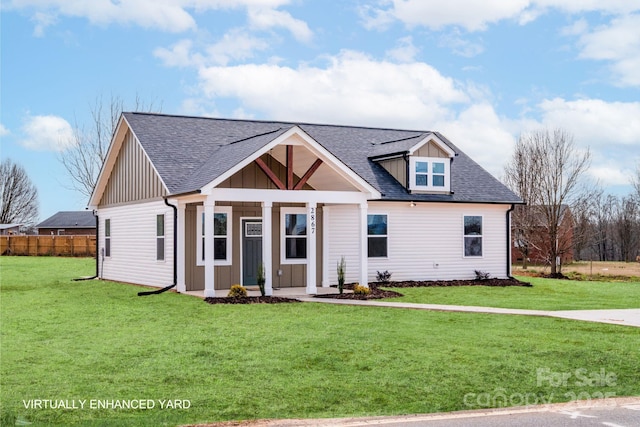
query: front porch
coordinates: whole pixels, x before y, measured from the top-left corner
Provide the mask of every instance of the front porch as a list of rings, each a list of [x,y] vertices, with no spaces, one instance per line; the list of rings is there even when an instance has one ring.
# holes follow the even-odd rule
[[[299,298],[305,298],[310,297],[305,287],[290,287],[286,288],[272,288],[272,296],[296,299]],[[316,295],[339,294],[337,287],[318,287]],[[205,297],[204,290],[197,290],[195,291],[185,291],[180,293],[204,299]],[[258,287],[246,287],[248,297],[256,297],[261,295]],[[226,297],[226,292],[217,292],[217,297]],[[353,291],[345,289],[344,292],[349,293]]]

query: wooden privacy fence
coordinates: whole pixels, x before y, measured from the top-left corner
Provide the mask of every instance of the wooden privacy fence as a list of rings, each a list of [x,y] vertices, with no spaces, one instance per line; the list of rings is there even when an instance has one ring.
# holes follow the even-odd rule
[[[49,235],[14,235],[10,236],[0,236],[0,254],[7,255],[44,256],[96,256],[96,237],[89,235],[69,235],[65,236]]]

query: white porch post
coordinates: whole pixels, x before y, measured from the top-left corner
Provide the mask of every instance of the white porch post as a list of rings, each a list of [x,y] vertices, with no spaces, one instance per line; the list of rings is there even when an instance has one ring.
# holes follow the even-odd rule
[[[215,297],[214,260],[214,209],[215,201],[207,199],[204,203],[204,228],[205,232],[204,241],[204,254],[205,282],[204,297]]]
[[[316,273],[317,245],[316,247],[317,235],[317,208],[315,202],[309,202],[307,205],[307,265],[306,290],[307,294],[317,294]]]
[[[262,258],[264,266],[265,284],[265,294],[269,296],[273,295],[272,278],[272,254],[273,250],[272,245],[272,202],[262,202]]]
[[[325,205],[324,205],[322,209],[322,215],[323,219],[322,222],[323,226],[322,231],[322,259],[321,263],[322,273],[322,287],[330,287],[329,264],[329,227],[330,207]]]
[[[368,287],[368,243],[367,235],[368,237],[367,228],[367,203],[365,201],[359,205],[360,217],[360,265],[359,284]]]
[[[182,203],[178,203],[177,210],[177,250],[174,256],[177,257],[177,269],[176,273],[177,277],[177,290],[180,294],[186,291],[185,274],[185,224],[186,204]]]

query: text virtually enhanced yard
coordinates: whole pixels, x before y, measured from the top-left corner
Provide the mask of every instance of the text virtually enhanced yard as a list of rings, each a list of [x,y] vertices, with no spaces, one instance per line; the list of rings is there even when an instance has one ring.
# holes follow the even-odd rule
[[[195,297],[170,292],[138,298],[140,287],[104,281],[71,281],[76,277],[92,275],[95,260],[46,257],[0,257],[1,351],[0,425],[170,426],[220,421],[272,418],[315,418],[424,413],[640,395],[640,328],[540,317],[438,312],[311,303],[287,304],[210,305]],[[533,287],[410,290],[408,300],[433,303],[464,302],[465,292],[474,305],[490,305],[548,309],[597,308],[599,298],[605,308],[639,308],[640,282],[580,282],[536,279]]]

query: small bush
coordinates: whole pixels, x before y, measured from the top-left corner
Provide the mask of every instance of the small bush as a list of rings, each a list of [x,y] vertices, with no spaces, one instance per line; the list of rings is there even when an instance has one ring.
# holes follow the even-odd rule
[[[228,295],[227,294],[228,297],[239,298],[243,298],[247,297],[247,292],[246,288],[238,284],[234,284],[230,289]]]
[[[475,276],[475,280],[480,280],[480,281],[484,280],[488,280],[490,278],[490,274],[487,272],[486,272],[479,270],[474,270]]]
[[[345,280],[346,262],[344,257],[343,255],[337,265],[337,269],[338,283],[339,294],[343,294],[344,284]]]
[[[387,269],[383,272],[377,271],[376,273],[377,278],[377,282],[381,283],[382,284],[387,284],[391,281],[390,280],[392,273],[390,273]]]
[[[361,295],[365,296],[370,294],[370,290],[369,288],[359,284],[355,284],[353,288],[353,293],[356,295]]]
[[[257,283],[259,287],[261,295],[262,296],[264,297],[266,293],[265,286],[266,281],[265,276],[265,268],[263,263],[260,263],[258,267],[257,278]]]

